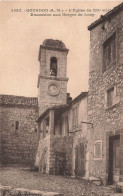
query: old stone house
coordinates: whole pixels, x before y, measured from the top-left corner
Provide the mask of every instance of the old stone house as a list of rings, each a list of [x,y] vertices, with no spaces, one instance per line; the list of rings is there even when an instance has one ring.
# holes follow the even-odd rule
[[[90,56],[89,79],[88,106],[88,122],[91,122],[93,124],[93,128],[88,125],[88,138],[87,136],[88,144],[88,149],[90,153],[89,160],[89,175],[101,178],[105,184],[111,184],[114,182],[123,181],[123,136],[122,111],[122,103],[123,105],[122,93],[123,85],[122,87],[123,64],[123,2],[105,15],[100,17],[98,20],[91,24],[88,28],[90,32]]]

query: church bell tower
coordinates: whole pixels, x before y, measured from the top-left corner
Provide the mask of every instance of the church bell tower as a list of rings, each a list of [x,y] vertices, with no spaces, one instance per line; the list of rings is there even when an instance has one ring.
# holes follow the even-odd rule
[[[69,50],[68,50],[63,42],[58,40],[46,39],[40,47],[39,51],[39,55],[38,59],[40,63],[40,73],[38,77],[38,85],[39,91],[38,95],[39,101],[39,115],[40,115],[48,108],[54,106],[63,105],[67,103],[67,83],[68,79],[66,75],[67,63],[67,55]]]

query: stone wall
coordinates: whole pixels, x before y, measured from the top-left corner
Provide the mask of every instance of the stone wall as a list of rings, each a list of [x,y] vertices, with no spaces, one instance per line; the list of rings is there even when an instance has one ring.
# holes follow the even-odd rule
[[[33,164],[35,157],[35,153],[37,142],[37,126],[35,121],[38,117],[38,103],[37,98],[33,98],[21,97],[5,95],[0,95],[0,126],[1,146],[1,160],[3,164],[15,164],[13,163],[20,164]]]
[[[2,158],[2,142],[1,141],[2,133],[0,133],[0,164],[1,166]]]
[[[88,149],[90,153],[89,169],[90,175],[102,178],[104,183],[106,183],[108,178],[109,156],[109,136],[121,134],[120,133],[122,127],[121,122],[121,115],[122,93],[122,86],[123,60],[123,29],[121,25],[123,22],[123,12],[121,11],[110,18],[110,20],[106,20],[91,30],[90,35],[90,58],[89,79],[89,83],[88,106],[88,122],[93,123],[93,127],[88,125]],[[110,68],[105,71],[103,69],[104,64],[103,53],[103,43],[114,33],[116,33],[116,62]],[[102,156],[100,159],[96,160],[94,156],[94,143],[100,139],[102,143]],[[114,86],[115,92],[114,102],[112,107],[107,107],[107,101],[106,94],[108,89],[112,88]]]
[[[53,135],[54,131],[54,111],[52,110],[50,110],[48,114],[45,115],[47,116],[43,116],[45,117],[41,120],[42,121],[37,123],[39,123],[38,126],[38,145],[37,149],[36,156],[35,166],[38,167],[40,172],[43,173],[49,173],[49,168],[50,160],[49,162],[50,156],[50,138],[52,133]],[[49,128],[48,126],[46,130],[46,119],[49,118]]]
[[[62,136],[57,136],[53,135],[55,136],[51,136],[50,141],[50,168],[49,170],[51,174],[55,174],[68,175],[72,175],[72,154],[73,142],[73,138],[72,136],[68,136],[60,137]],[[61,168],[61,170],[63,169],[64,171],[60,173],[59,174],[60,170],[60,164],[64,165],[66,167]],[[56,163],[57,161],[57,156],[59,161],[60,159],[61,161],[61,163]]]
[[[58,159],[63,159],[62,154],[65,155],[65,163],[64,174],[69,175],[73,174],[72,173],[72,147],[73,145],[72,140],[72,136],[69,137],[65,136],[64,137],[60,136],[52,135],[54,136],[47,135],[45,138],[40,140],[38,145],[38,149],[37,149],[35,166],[37,166],[38,167],[40,172],[43,173],[56,174],[60,174],[59,172],[59,168],[57,168],[59,163],[57,165],[56,161],[56,157],[57,155],[61,157],[58,157]]]
[[[37,138],[36,134],[28,133],[19,133],[17,134],[8,132],[4,132],[2,133],[1,144],[2,149],[1,156],[1,160],[2,164],[24,164],[28,165],[33,166],[35,160],[36,142]]]

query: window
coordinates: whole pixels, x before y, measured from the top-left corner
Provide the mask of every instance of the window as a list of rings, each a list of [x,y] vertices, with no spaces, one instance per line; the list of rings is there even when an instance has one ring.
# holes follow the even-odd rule
[[[57,58],[55,57],[51,57],[50,64],[50,75],[53,76],[57,76]]]
[[[114,101],[114,87],[110,89],[107,91],[107,107],[109,107],[113,105]]]
[[[116,59],[116,35],[115,33],[104,43],[103,48],[103,58],[104,62],[103,71],[105,71],[109,68],[115,63]]]
[[[102,141],[101,140],[97,140],[96,142],[95,140],[94,149],[94,158],[97,159],[101,159],[102,157]]]
[[[105,91],[105,109],[109,109],[108,108],[110,109],[114,107],[115,107],[115,105],[119,104],[120,100],[120,97],[119,88],[122,88],[118,85],[120,84],[115,84],[114,86],[110,88]]]
[[[74,107],[72,111],[73,115],[73,119],[72,117],[73,122],[73,126],[77,126],[78,124],[78,110],[76,106],[75,109]]]
[[[48,133],[49,129],[49,118],[50,117],[46,118],[46,133]]]

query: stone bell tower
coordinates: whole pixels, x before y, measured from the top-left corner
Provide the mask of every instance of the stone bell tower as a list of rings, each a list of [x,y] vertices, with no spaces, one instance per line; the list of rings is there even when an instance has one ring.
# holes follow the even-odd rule
[[[48,108],[57,105],[57,106],[63,104],[63,105],[67,103],[67,83],[68,79],[66,75],[67,63],[67,58],[68,50],[63,42],[58,40],[46,39],[40,47],[39,51],[39,55],[38,59],[40,63],[40,73],[38,77],[38,85],[39,91],[38,95],[39,101],[39,115],[40,115]]]

